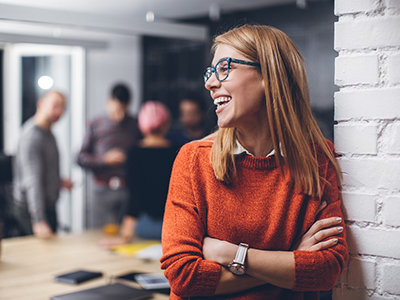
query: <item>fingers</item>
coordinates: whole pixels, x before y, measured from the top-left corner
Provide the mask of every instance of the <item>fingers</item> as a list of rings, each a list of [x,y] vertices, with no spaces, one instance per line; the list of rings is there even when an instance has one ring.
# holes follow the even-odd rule
[[[332,247],[337,244],[338,240],[337,238],[333,238],[326,241],[320,242],[314,245],[310,248],[310,251],[318,251],[327,249],[331,247]]]
[[[330,217],[332,218],[321,219],[314,223],[311,227],[309,231],[310,234],[313,235],[319,231],[325,228],[340,224],[342,220],[342,218],[338,217]]]
[[[339,226],[341,227],[335,227],[323,230],[318,231],[313,237],[317,243],[329,237],[339,234],[343,231],[343,227]]]

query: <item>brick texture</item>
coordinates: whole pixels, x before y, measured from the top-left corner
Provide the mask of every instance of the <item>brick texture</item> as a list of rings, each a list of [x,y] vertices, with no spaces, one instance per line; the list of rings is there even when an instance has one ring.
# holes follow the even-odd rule
[[[360,125],[341,125],[335,126],[335,136],[337,137],[335,140],[335,148],[338,153],[347,153],[370,154],[377,154],[378,127],[377,125],[371,124],[364,124]]]
[[[394,88],[385,88],[367,89],[348,91],[342,91],[335,93],[335,119],[339,121],[343,120],[358,119],[387,119],[400,118],[400,87]]]
[[[347,226],[347,237],[350,254],[350,259],[333,292],[333,300],[371,299],[378,300],[400,299],[400,128],[400,0],[335,0],[335,14],[340,17],[335,25],[335,49],[338,53],[335,64],[335,82],[339,89],[335,94],[335,150],[342,155],[338,159],[343,175],[343,208]]]
[[[400,1],[398,0],[385,0],[386,5],[388,8],[399,9],[400,9]]]
[[[358,188],[397,190],[399,189],[400,181],[400,158],[392,159],[391,160],[383,158],[354,158],[352,159],[341,157],[339,163],[342,169],[343,177],[343,185]]]
[[[376,262],[372,261],[368,261],[356,258],[351,258],[349,263],[348,276],[348,285],[352,287],[363,287],[369,289],[376,289],[376,280],[375,282],[376,274]]]
[[[397,55],[389,55],[388,60],[388,70],[389,80],[391,84],[399,84],[400,82],[400,71],[399,73],[400,67],[400,54],[395,54]],[[399,2],[400,4],[400,1],[398,1]]]
[[[400,228],[400,195],[396,196],[391,196],[384,200],[383,219],[384,224],[390,226],[399,226]],[[400,244],[399,247],[400,248]],[[400,249],[399,250],[400,253]]]
[[[385,138],[385,143],[387,147],[386,151],[390,154],[400,154],[400,122],[395,122],[397,123],[389,124],[386,129],[385,134],[386,140]]]
[[[335,49],[338,51],[345,49],[347,50],[360,49],[383,47],[391,47],[400,45],[400,30],[389,30],[387,29],[393,26],[400,28],[400,16],[393,16],[389,17],[383,17],[367,19],[363,19],[358,21],[338,23],[335,24],[335,29],[336,33],[335,38]],[[352,3],[352,0],[347,1]]]
[[[335,3],[335,14],[338,15],[350,13],[354,13],[368,11],[375,9],[377,6],[377,4],[375,0],[355,0],[351,1],[347,0],[336,0]]]
[[[400,294],[400,290],[399,279],[398,274],[400,274],[400,265],[395,265],[389,264],[391,265],[384,265],[383,268],[382,275],[383,279],[382,284],[383,289],[390,293],[395,294]]]
[[[378,56],[375,54],[367,54],[369,55],[347,56],[340,56],[336,58],[335,73],[336,84],[344,86],[349,85],[363,84],[376,85],[378,82],[378,76],[379,72],[378,67]]]
[[[377,207],[376,199],[379,198],[377,194],[354,193],[348,192],[342,192],[343,201],[344,215],[346,220],[353,221],[361,221],[374,222],[376,219],[376,212],[377,214],[376,205]]]
[[[350,253],[354,253],[366,255],[388,257],[393,258],[400,259],[400,253],[399,249],[400,241],[400,229],[394,229],[380,228],[368,227],[362,228],[356,225],[352,225],[347,227],[348,233],[348,242],[350,250]],[[365,274],[360,274],[361,277]]]
[[[377,294],[370,294],[372,293],[366,290],[353,290],[335,289],[333,292],[333,299],[342,300],[386,300],[397,299],[399,298],[394,298],[390,296],[385,296]]]

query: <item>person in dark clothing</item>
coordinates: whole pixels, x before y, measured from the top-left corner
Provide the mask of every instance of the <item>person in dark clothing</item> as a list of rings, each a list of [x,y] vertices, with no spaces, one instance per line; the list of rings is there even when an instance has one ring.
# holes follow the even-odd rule
[[[140,133],[137,124],[137,119],[129,114],[129,105],[131,101],[131,93],[128,87],[123,84],[116,84],[112,89],[109,97],[106,103],[106,114],[100,116],[89,122],[83,143],[78,156],[78,164],[83,168],[89,170],[93,173],[94,180],[92,194],[92,200],[89,206],[89,228],[99,228],[104,226],[104,230],[107,231],[107,227],[119,225],[126,208],[128,193],[126,186],[125,170],[126,156],[126,152],[131,146],[135,144],[140,137]]]
[[[145,137],[127,151],[126,176],[129,195],[128,207],[123,220],[119,237],[108,239],[101,242],[102,246],[108,248],[120,244],[129,242],[135,235],[142,238],[153,239],[161,239],[161,233],[165,202],[168,192],[170,175],[172,170],[173,163],[179,149],[179,146],[164,138],[169,128],[171,119],[169,111],[166,106],[160,102],[154,101],[149,101],[144,104],[139,113],[138,121],[139,127]]]
[[[189,97],[184,98],[180,101],[179,108],[179,125],[176,127],[171,128],[171,129],[167,136],[168,139],[177,144],[183,145],[194,140],[198,140],[204,137],[210,133],[211,129],[206,122],[206,110],[204,101],[199,99],[193,95],[189,95]]]

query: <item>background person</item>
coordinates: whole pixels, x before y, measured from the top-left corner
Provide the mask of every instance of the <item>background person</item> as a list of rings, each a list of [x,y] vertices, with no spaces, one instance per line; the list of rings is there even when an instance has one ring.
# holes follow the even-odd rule
[[[143,134],[144,138],[129,150],[127,156],[127,181],[129,192],[129,199],[128,208],[123,220],[119,237],[105,240],[101,242],[102,247],[108,247],[128,242],[135,236],[142,238],[160,240],[163,220],[164,209],[168,191],[171,171],[173,163],[180,146],[172,143],[165,137],[170,125],[171,119],[169,110],[165,105],[157,101],[147,101],[142,107],[139,113],[138,120],[140,130]]]
[[[94,176],[94,180],[92,196],[92,200],[89,213],[89,224],[91,228],[97,228],[109,224],[120,224],[127,201],[128,193],[126,186],[125,170],[126,154],[127,149],[133,145],[138,139],[140,134],[137,124],[137,119],[129,115],[128,111],[131,95],[128,87],[122,84],[117,84],[112,88],[110,96],[106,103],[106,108],[107,114],[96,118],[89,123],[83,143],[78,158],[78,164],[82,167],[92,171]]]
[[[192,97],[187,97],[182,100],[179,105],[179,126],[171,130],[167,137],[172,141],[177,144],[183,145],[191,141],[200,139],[204,137],[210,133],[210,128],[206,127],[205,117],[206,115],[205,110],[205,106],[204,102],[199,99],[195,97],[191,96]]]
[[[164,218],[162,241],[163,245],[163,256],[160,261],[172,288],[171,299],[185,299],[198,296],[214,299],[319,299],[319,290],[328,290],[333,287],[344,266],[348,254],[341,208],[339,169],[333,153],[333,145],[324,139],[311,113],[304,63],[299,52],[291,41],[283,32],[268,26],[246,25],[232,30],[215,38],[213,66],[207,69],[204,75],[205,85],[216,103],[219,131],[201,141],[189,143],[182,147],[174,164]],[[310,234],[307,231],[317,219],[316,224],[326,222],[341,226],[328,229],[339,234],[324,244],[317,243],[311,247],[301,247],[295,241]],[[327,206],[320,212],[319,207],[325,201]],[[321,241],[315,234],[316,241]]]
[[[50,91],[38,100],[37,105],[37,109],[35,115],[24,123],[15,159],[14,172],[14,199],[15,203],[14,207],[16,217],[24,234],[28,235],[33,234],[37,237],[42,238],[51,238],[57,230],[57,226],[56,203],[59,196],[60,188],[63,187],[70,190],[73,184],[70,180],[60,180],[59,154],[55,138],[51,131],[52,126],[59,120],[63,113],[65,108],[66,102],[65,96],[57,91]]]

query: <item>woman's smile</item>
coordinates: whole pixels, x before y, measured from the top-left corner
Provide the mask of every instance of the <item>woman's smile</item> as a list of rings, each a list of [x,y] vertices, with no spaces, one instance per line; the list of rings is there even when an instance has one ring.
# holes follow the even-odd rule
[[[224,110],[225,107],[229,104],[232,99],[231,97],[219,97],[214,100],[214,104],[217,105],[216,113],[217,115]]]

